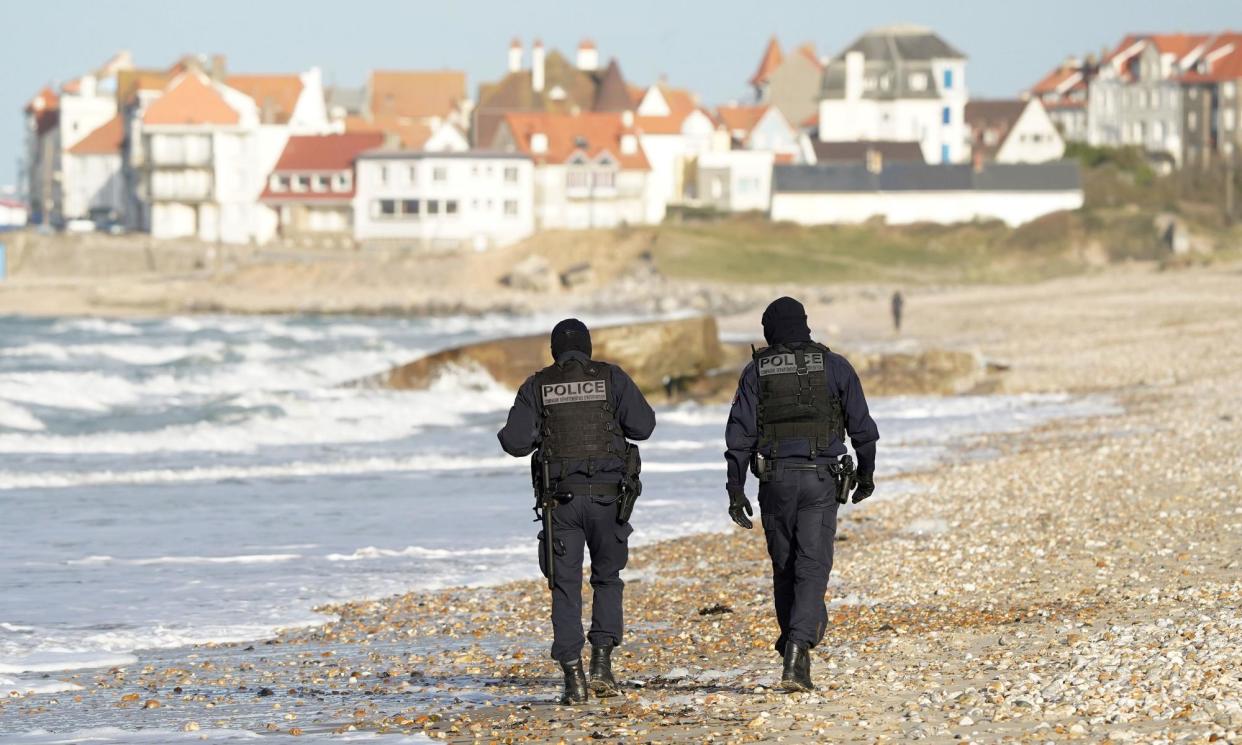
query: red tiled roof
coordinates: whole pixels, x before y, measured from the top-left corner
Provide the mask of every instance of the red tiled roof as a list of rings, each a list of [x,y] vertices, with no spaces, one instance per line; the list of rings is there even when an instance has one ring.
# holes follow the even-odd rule
[[[1147,43],[1154,45],[1160,54],[1171,54],[1178,58],[1185,57],[1212,37],[1208,34],[1195,34],[1178,33],[1174,34],[1128,34],[1121,42],[1107,57],[1105,61],[1121,67],[1135,54],[1141,50],[1140,44]]]
[[[783,55],[775,34],[767,44],[758,67],[756,71],[750,80],[751,85],[759,85],[766,81],[771,74],[783,62]]]
[[[358,154],[366,150],[381,147],[384,138],[381,132],[357,132],[353,133],[322,135],[299,135],[290,137],[273,171],[337,171],[350,168]]]
[[[303,84],[299,75],[293,74],[262,75],[258,74],[245,74],[243,75],[230,75],[225,78],[225,84],[243,93],[253,99],[265,123],[286,124],[291,118],[303,89]]]
[[[412,119],[422,119],[432,117],[447,117],[466,96],[466,75],[460,71],[445,70],[441,71],[372,71],[369,86],[369,108],[374,117],[400,117]]]
[[[650,170],[650,165],[637,139],[637,132],[624,124],[624,114],[607,112],[585,112],[574,115],[539,112],[505,113],[504,122],[513,136],[519,151],[532,157],[536,164],[563,164],[579,151],[591,159],[607,151],[624,170]],[[540,133],[547,137],[547,150],[543,153],[533,153],[531,147],[532,135]],[[625,134],[635,135],[635,151],[628,154],[622,152],[621,141]]]
[[[110,155],[119,154],[124,137],[124,127],[121,115],[117,115],[101,126],[91,132],[70,148],[68,152],[74,155]]]
[[[1086,85],[1082,78],[1081,70],[1077,69],[1070,65],[1062,65],[1051,72],[1034,85],[1031,89],[1032,94],[1041,96],[1046,94],[1063,95],[1065,91],[1079,88]],[[1067,90],[1062,88],[1077,75],[1077,81],[1071,84]]]
[[[672,88],[663,84],[655,84],[654,88],[658,90],[668,106],[669,114],[665,116],[636,116],[636,127],[646,134],[679,134],[686,118],[696,111],[700,109],[695,95],[687,89]]]
[[[738,131],[743,132],[746,137],[762,118],[769,108],[767,105],[761,106],[737,106],[719,107],[717,111],[720,120],[732,134]]]
[[[59,121],[59,95],[48,86],[46,86],[31,99],[25,108],[25,112],[34,116],[37,134],[42,135],[52,129]]]
[[[1182,76],[1183,82],[1219,82],[1242,79],[1242,33],[1226,32],[1216,37],[1205,51],[1202,61],[1208,66],[1204,72],[1194,69]]]
[[[214,88],[206,77],[197,72],[190,72],[173,81],[162,96],[151,104],[143,116],[143,124],[148,125],[237,125],[240,120],[239,113],[228,104],[220,93]]]

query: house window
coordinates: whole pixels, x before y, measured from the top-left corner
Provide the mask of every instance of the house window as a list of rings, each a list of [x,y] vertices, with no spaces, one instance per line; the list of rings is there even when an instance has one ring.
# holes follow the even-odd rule
[[[312,187],[315,192],[324,192],[328,191],[328,180],[327,176],[320,174],[313,175]]]
[[[446,200],[444,204],[444,212],[448,215],[454,215],[458,214],[458,200]]]
[[[1198,116],[1196,111],[1192,111],[1187,113],[1187,125],[1189,129],[1196,130],[1198,129]]]
[[[941,147],[941,163],[950,163],[950,150],[949,145],[943,144]]]
[[[945,69],[943,72],[943,87],[945,90],[949,90],[953,88],[953,69]]]
[[[947,125],[951,123],[951,109],[947,106],[942,108],[942,123]]]
[[[287,177],[274,174],[269,178],[269,187],[272,192],[284,192],[288,191],[289,185],[289,181]]]
[[[293,176],[292,186],[294,192],[307,192],[310,188],[310,180],[309,176],[303,175],[299,175],[294,177]]]
[[[1224,109],[1221,114],[1221,119],[1222,127],[1227,130],[1232,130],[1235,125],[1235,111],[1232,109]]]
[[[401,214],[408,219],[417,219],[419,212],[419,199],[405,199],[401,201]]]
[[[1227,81],[1221,84],[1221,93],[1224,98],[1232,99],[1236,93],[1236,83],[1232,81]]]
[[[510,217],[517,216],[518,212],[518,202],[515,200],[505,200],[503,208],[505,215]]]
[[[350,173],[336,173],[332,179],[332,189],[336,192],[345,192],[350,191],[352,179]]]
[[[592,174],[592,185],[597,188],[610,189],[615,188],[615,171],[597,171]]]
[[[439,166],[434,168],[433,169],[433,181],[438,182],[443,182],[447,180],[447,167]]]
[[[512,167],[505,167],[504,172],[504,181],[510,183],[516,183],[518,180],[518,168],[510,166]]]
[[[389,173],[388,168],[385,164],[384,166],[380,166],[379,173],[379,180],[380,184],[387,185],[389,181]]]
[[[440,204],[439,200],[427,200],[425,204],[426,208],[426,214],[431,215],[436,215],[440,213]]]
[[[582,190],[588,188],[590,181],[590,174],[582,170],[571,170],[566,173],[566,185],[568,189],[573,189]]]
[[[417,173],[416,166],[410,165],[407,170],[408,183],[413,184],[417,184]]]
[[[397,216],[397,204],[396,200],[388,199],[383,199],[373,203],[373,211],[377,217],[386,218],[393,218]]]
[[[912,73],[909,78],[909,86],[912,91],[925,91],[927,88],[928,80],[926,74],[922,73]]]

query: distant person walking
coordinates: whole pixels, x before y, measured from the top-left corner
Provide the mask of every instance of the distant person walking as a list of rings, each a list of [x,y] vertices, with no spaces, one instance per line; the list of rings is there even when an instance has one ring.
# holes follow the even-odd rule
[[[895,334],[896,333],[900,334],[901,330],[903,308],[905,303],[904,298],[899,289],[893,293],[891,300],[891,310]]]

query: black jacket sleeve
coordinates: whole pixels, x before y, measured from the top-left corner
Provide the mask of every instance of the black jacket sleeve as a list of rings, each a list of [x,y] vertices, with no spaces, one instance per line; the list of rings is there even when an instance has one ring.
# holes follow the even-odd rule
[[[538,447],[541,420],[536,399],[534,375],[526,380],[519,389],[514,403],[510,410],[505,425],[498,433],[498,438],[503,449],[507,454],[517,457],[528,455]]]
[[[655,415],[651,406],[629,376],[620,367],[612,366],[612,379],[616,397],[617,414],[624,436],[630,441],[642,441],[650,437],[656,425]]]
[[[727,468],[727,489],[740,489],[744,487],[750,460],[758,444],[757,423],[757,404],[758,400],[757,379],[754,363],[750,362],[744,369],[740,377],[737,390],[726,426],[725,437],[727,449],[725,453]]]
[[[841,387],[840,393],[846,429],[858,458],[857,471],[860,476],[872,476],[875,469],[876,443],[879,438],[878,427],[869,412],[869,408],[857,373],[847,360],[840,356],[839,369],[845,374],[838,376]]]

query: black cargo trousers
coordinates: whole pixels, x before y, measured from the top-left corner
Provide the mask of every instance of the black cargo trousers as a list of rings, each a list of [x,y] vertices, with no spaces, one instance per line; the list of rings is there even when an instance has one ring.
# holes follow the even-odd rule
[[[813,648],[824,638],[827,622],[825,595],[832,565],[838,506],[835,479],[822,464],[817,468],[811,462],[783,459],[773,464],[771,480],[761,481],[758,498],[768,551],[772,562],[774,603],[780,634],[774,646],[777,652],[783,654],[788,639]]]
[[[579,494],[568,502],[557,505],[552,515],[556,545],[554,551],[555,575],[551,606],[553,629],[552,658],[560,663],[580,660],[585,641],[582,624],[582,585],[584,549],[589,550],[591,563],[590,583],[593,591],[592,616],[589,639],[593,646],[615,646],[621,644],[623,633],[623,581],[619,574],[628,561],[628,539],[633,530],[629,522],[617,523],[616,497]],[[541,569],[545,569],[544,535],[540,531],[539,552]]]

